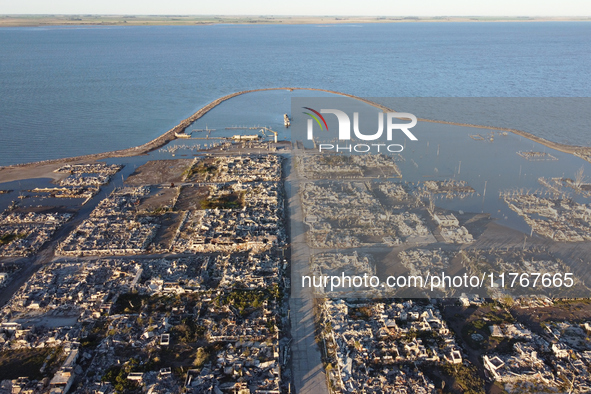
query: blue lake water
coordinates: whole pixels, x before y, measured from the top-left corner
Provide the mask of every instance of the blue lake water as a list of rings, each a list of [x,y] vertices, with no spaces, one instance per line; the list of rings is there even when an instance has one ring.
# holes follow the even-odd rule
[[[530,227],[499,197],[500,193],[521,190],[543,192],[547,191],[539,182],[539,178],[568,177],[573,178],[576,171],[583,166],[585,174],[591,174],[591,164],[571,154],[556,151],[518,135],[496,131],[491,142],[491,130],[462,126],[420,121],[412,130],[419,141],[410,141],[400,133],[391,142],[403,144],[402,161],[398,163],[402,176],[391,181],[413,184],[430,180],[463,180],[476,190],[474,195],[463,199],[447,199],[435,196],[436,207],[472,213],[488,212],[503,225],[530,234]],[[361,110],[361,130],[373,132],[376,128],[375,115],[380,110],[349,98],[338,98],[319,92],[281,90],[246,94],[222,103],[188,127],[187,131],[197,138],[208,135],[210,139],[177,139],[162,148],[140,156],[106,159],[107,163],[125,164],[124,169],[115,176],[108,187],[103,187],[97,198],[104,198],[113,187],[122,185],[125,178],[146,161],[179,158],[189,159],[204,154],[198,150],[235,134],[261,134],[259,129],[234,129],[241,126],[252,127],[266,125],[279,132],[279,138],[299,140],[305,131],[301,126],[302,114],[298,107],[305,104],[317,108],[324,108],[321,97],[329,96],[335,108],[346,110]],[[481,99],[472,106],[470,100],[462,98],[432,99],[417,99],[402,98],[393,100],[405,109],[410,108],[420,119],[435,108],[461,108],[457,115],[478,114],[480,107],[487,107],[508,109],[499,99]],[[0,190],[14,190],[7,194],[0,194],[0,211],[6,209],[19,195],[30,196],[35,194],[30,191],[36,187],[51,187],[51,179],[40,179],[4,182],[0,176]],[[546,108],[543,100],[537,98],[509,99],[514,107],[528,109],[529,117],[534,125],[538,124],[536,115],[543,116]],[[28,198],[19,201],[20,206],[81,204],[82,200],[65,201],[64,199]],[[528,161],[516,153],[529,150],[551,153],[557,161]],[[565,193],[578,202],[588,204],[591,199],[564,188]],[[283,115],[292,112],[292,127],[284,128]],[[337,130],[336,117],[327,118],[329,129]],[[587,100],[577,99],[571,102],[573,107],[588,105]],[[488,111],[480,119],[494,121]],[[502,116],[499,120],[502,126],[510,118]],[[511,115],[515,122],[523,121],[518,116]],[[273,137],[268,133],[263,139],[269,141]],[[312,143],[304,140],[304,145],[312,148]],[[562,104],[565,99],[552,99]],[[300,101],[291,101],[297,97]]]
[[[0,28],[0,165],[4,165],[120,149],[144,143],[163,133],[204,105],[221,96],[240,90],[284,86],[324,88],[369,97],[591,97],[591,24],[582,22],[543,23],[423,23],[340,25],[286,25],[260,26],[222,25],[185,27],[17,28]],[[230,112],[226,123],[213,121],[207,127],[268,125],[275,127],[289,108],[289,94],[268,94],[244,96],[245,102],[258,99],[256,112]],[[582,145],[590,145],[589,128],[568,128],[568,120],[561,133],[536,129],[538,135],[556,141]]]

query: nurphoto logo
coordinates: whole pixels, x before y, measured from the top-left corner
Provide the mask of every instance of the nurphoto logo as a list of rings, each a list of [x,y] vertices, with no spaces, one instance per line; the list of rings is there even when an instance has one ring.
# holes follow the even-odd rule
[[[306,111],[302,113],[310,117],[307,121],[307,140],[314,141],[314,130],[316,123],[321,132],[329,132],[328,124],[325,118],[322,114],[331,114],[336,116],[338,123],[338,141],[351,141],[352,137],[351,128],[351,121],[349,116],[346,112],[336,109],[321,109],[318,111],[309,107],[303,107]],[[362,153],[373,151],[381,152],[386,151],[395,153],[400,152],[404,149],[403,145],[397,144],[375,143],[369,144],[365,143],[357,144],[318,143],[318,152],[327,151],[340,152],[344,151]],[[400,130],[412,141],[417,141],[415,135],[409,130],[417,124],[417,118],[413,114],[398,112],[385,112],[386,124],[386,141],[392,141],[395,134],[394,130]],[[362,132],[360,129],[360,119],[359,112],[353,112],[353,133],[356,138],[362,141],[378,141],[383,138],[384,130],[384,112],[378,112],[378,127],[376,132]],[[395,123],[393,119],[404,120],[410,120],[410,123]],[[321,136],[325,139],[326,135]]]

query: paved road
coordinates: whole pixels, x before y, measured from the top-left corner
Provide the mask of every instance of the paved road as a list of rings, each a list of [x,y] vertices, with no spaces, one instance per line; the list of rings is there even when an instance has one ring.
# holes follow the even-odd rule
[[[291,281],[292,285],[290,302],[292,345],[292,367],[295,392],[299,394],[329,394],[319,348],[315,342],[315,330],[313,304],[313,297],[311,289],[301,289],[301,275],[309,275],[309,249],[305,241],[302,208],[298,193],[299,181],[295,170],[292,166],[293,162],[293,156],[289,156],[285,166],[286,176],[285,186],[288,202],[288,214],[290,219],[291,255]]]
[[[319,348],[315,342],[315,327],[313,307],[313,298],[311,290],[301,288],[301,275],[309,275],[309,258],[310,252],[304,238],[304,229],[301,203],[298,194],[299,181],[295,171],[292,171],[292,158],[288,155],[285,167],[286,181],[285,186],[288,202],[288,213],[291,225],[291,265],[292,293],[290,298],[292,346],[292,369],[295,392],[299,394],[329,394]],[[25,282],[41,267],[54,259],[54,250],[59,241],[63,240],[81,221],[87,218],[92,210],[115,186],[119,186],[120,182],[116,181],[102,188],[100,193],[81,209],[73,220],[67,223],[55,234],[51,242],[45,245],[40,252],[20,274],[18,280],[13,280],[9,287],[0,292],[0,305],[4,304],[18,289]],[[142,258],[145,256],[134,256],[134,258]],[[132,172],[130,168],[126,168],[127,172]],[[154,255],[146,256],[153,259]]]

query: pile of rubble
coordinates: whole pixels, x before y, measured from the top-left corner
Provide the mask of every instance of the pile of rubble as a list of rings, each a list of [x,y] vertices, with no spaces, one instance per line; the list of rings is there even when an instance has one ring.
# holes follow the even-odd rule
[[[436,393],[435,386],[420,370],[422,365],[437,363],[461,364],[464,358],[438,309],[432,305],[421,305],[408,301],[401,303],[386,303],[369,300],[353,304],[340,300],[325,300],[321,307],[322,340],[330,366],[327,370],[335,393],[380,392],[399,392]]]
[[[296,167],[300,176],[307,179],[347,179],[367,177],[378,178],[380,177],[389,178],[401,177],[401,173],[399,168],[395,162],[404,160],[400,155],[394,155],[392,156],[380,154],[375,155],[371,154],[361,155],[336,155],[314,154],[308,154],[295,157]]]
[[[129,188],[115,189],[108,197],[101,201],[91,214],[89,219],[83,221],[57,248],[56,252],[63,256],[102,255],[120,255],[137,254],[145,252],[156,232],[158,225],[153,223],[154,219],[148,216],[141,217],[137,215],[136,209],[142,198],[147,196],[150,191],[150,187]]]
[[[562,242],[582,242],[591,240],[591,204],[581,204],[569,199],[551,199],[539,197],[534,194],[508,194],[503,198],[509,207],[525,219],[526,223],[532,227],[533,231],[543,236]]]
[[[6,210],[0,217],[0,257],[25,256],[29,256],[37,252],[52,236],[61,226],[74,215],[70,213],[49,213],[27,212],[16,212]]]
[[[234,202],[230,205],[222,202],[220,207],[186,211],[173,241],[172,245],[173,250],[179,252],[214,252],[218,251],[231,252],[250,250],[259,252],[267,250],[273,246],[281,246],[285,245],[286,235],[282,224],[283,218],[283,199],[282,190],[277,182],[255,182],[224,185],[235,194],[242,196],[242,202]],[[215,204],[221,200],[218,186],[212,185],[209,197],[205,204]]]

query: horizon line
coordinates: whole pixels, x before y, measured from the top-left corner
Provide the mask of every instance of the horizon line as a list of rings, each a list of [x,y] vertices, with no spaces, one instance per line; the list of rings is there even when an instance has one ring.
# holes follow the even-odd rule
[[[165,14],[120,13],[83,13],[80,12],[76,13],[0,13],[0,17],[7,16],[113,16],[134,17],[138,16],[147,17],[248,17],[285,18],[285,17],[310,18],[342,17],[351,18],[374,18],[378,19],[397,18],[591,18],[591,15],[483,15],[476,14],[474,15],[438,15],[440,14],[428,15],[409,14],[401,15],[361,15],[349,14],[345,15],[335,14],[317,15],[295,14],[181,14],[177,13]]]

